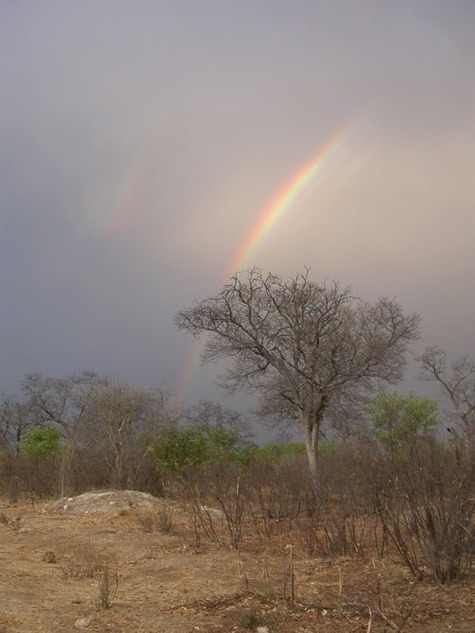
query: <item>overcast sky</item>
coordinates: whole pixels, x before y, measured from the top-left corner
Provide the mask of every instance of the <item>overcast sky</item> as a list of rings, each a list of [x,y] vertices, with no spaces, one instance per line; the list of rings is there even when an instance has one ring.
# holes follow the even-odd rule
[[[24,373],[38,370],[55,376],[91,368],[141,384],[185,385],[186,398],[219,397],[209,369],[189,372],[190,340],[173,327],[176,310],[217,291],[235,254],[273,194],[340,131],[340,143],[317,178],[271,228],[242,266],[255,265],[290,276],[310,265],[314,279],[337,279],[368,300],[381,295],[396,296],[407,309],[423,315],[424,344],[439,344],[455,355],[475,351],[475,36],[475,3],[471,0],[354,1],[102,0],[0,0],[0,391],[13,391]]]

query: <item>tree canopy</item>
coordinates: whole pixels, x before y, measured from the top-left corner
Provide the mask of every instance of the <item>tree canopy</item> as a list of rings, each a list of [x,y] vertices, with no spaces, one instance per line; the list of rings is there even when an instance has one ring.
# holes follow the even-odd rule
[[[26,431],[21,440],[20,445],[20,453],[39,460],[43,460],[53,456],[58,455],[61,451],[61,436],[58,429],[48,426],[34,426]]]
[[[439,422],[438,406],[436,402],[430,398],[413,394],[404,394],[396,392],[388,392],[380,391],[370,404],[370,414],[373,425],[373,433],[375,437],[388,452],[393,455],[399,455],[414,444],[418,437],[427,437],[435,430]]]
[[[197,336],[207,334],[203,358],[209,361],[223,358],[232,361],[221,382],[230,389],[245,388],[253,390],[260,396],[261,412],[292,418],[303,428],[310,469],[316,482],[318,445],[324,416],[335,415],[353,405],[366,393],[381,382],[394,382],[401,378],[408,346],[418,335],[419,318],[416,314],[406,315],[397,301],[383,298],[373,303],[364,302],[336,283],[318,283],[311,281],[308,270],[286,281],[277,275],[253,269],[247,273],[235,275],[216,296],[206,299],[178,313],[176,320],[178,327]]]

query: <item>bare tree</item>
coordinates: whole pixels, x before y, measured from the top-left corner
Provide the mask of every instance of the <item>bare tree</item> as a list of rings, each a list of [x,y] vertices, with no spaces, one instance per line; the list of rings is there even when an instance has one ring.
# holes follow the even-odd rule
[[[0,447],[12,454],[18,455],[23,434],[32,424],[38,423],[28,403],[11,397],[5,397],[0,404]]]
[[[438,383],[445,395],[449,400],[453,409],[453,416],[462,428],[464,434],[471,442],[475,442],[475,362],[466,355],[449,365],[446,352],[437,347],[429,347],[419,358],[425,377]]]
[[[60,427],[68,439],[73,438],[77,429],[86,415],[88,406],[94,393],[101,385],[105,384],[105,379],[92,372],[83,372],[79,374],[60,378],[45,376],[39,373],[27,375],[23,381],[22,390],[31,407],[35,412],[38,419],[45,423],[56,425]]]
[[[120,488],[129,487],[133,485],[146,458],[151,440],[156,437],[158,431],[174,424],[174,416],[164,392],[159,389],[148,389],[135,387],[116,381],[109,380],[95,391],[88,409],[87,419],[82,428],[82,443],[91,446],[92,442],[96,451],[100,451],[101,458],[107,466],[113,485]]]
[[[253,268],[245,275],[235,275],[219,294],[178,313],[176,321],[178,327],[195,335],[208,334],[203,359],[208,361],[224,358],[232,360],[231,365],[223,378],[223,385],[231,389],[248,388],[259,394],[263,412],[292,418],[298,422],[304,433],[309,466],[316,489],[318,481],[318,450],[323,418],[346,399],[354,401],[381,381],[392,382],[400,379],[409,343],[417,338],[419,319],[417,314],[406,316],[396,301],[381,299],[373,304],[365,303],[337,284],[317,284],[310,280],[308,271],[287,281],[274,274],[265,274]]]
[[[5,397],[0,404],[0,453],[5,452],[5,469],[4,473],[7,484],[9,501],[16,504],[18,492],[17,465],[22,438],[25,431],[34,424],[38,423],[28,403],[13,397]]]
[[[82,424],[85,420],[95,391],[104,383],[104,379],[92,372],[83,372],[83,373],[62,378],[47,377],[40,374],[30,374],[25,377],[22,388],[28,404],[39,423],[54,425],[60,428],[64,436],[65,444],[62,453],[62,457],[60,477],[60,495],[65,496],[67,487],[69,483],[70,469],[77,443],[77,437]]]
[[[202,400],[185,412],[185,419],[188,423],[195,424],[202,424],[224,429],[234,434],[243,442],[248,442],[252,440],[253,435],[250,423],[240,412],[225,407],[219,403],[206,400]]]

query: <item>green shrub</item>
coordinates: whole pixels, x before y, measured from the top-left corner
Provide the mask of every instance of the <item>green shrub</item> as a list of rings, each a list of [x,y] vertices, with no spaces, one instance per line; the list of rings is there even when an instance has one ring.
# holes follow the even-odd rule
[[[228,430],[218,427],[214,427],[207,425],[200,425],[178,430],[168,430],[161,434],[157,441],[151,446],[150,451],[160,469],[167,472],[180,472],[187,468],[207,464],[220,463],[228,461],[239,461],[241,457],[241,450],[238,445],[238,439],[237,435]]]
[[[34,426],[24,433],[20,443],[20,453],[24,455],[41,461],[53,456],[58,455],[61,451],[61,436],[58,430],[52,427],[46,426]]]
[[[418,437],[429,437],[439,423],[437,402],[429,398],[412,394],[407,395],[396,392],[386,392],[382,391],[375,397],[370,406],[370,414],[373,425],[373,436],[392,457],[402,457],[410,448]]]
[[[263,463],[278,463],[286,459],[292,458],[305,453],[305,447],[304,443],[296,442],[289,442],[285,444],[280,444],[268,443],[260,446],[256,446],[249,449],[249,454],[255,461]]]

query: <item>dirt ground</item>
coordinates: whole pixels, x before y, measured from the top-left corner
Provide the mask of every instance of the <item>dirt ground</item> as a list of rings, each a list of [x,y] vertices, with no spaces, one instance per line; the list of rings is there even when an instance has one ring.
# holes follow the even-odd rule
[[[295,601],[290,605],[289,549],[284,538],[269,543],[245,542],[239,555],[229,547],[205,543],[197,547],[186,511],[172,503],[165,504],[173,517],[173,529],[168,533],[148,529],[134,508],[87,514],[51,512],[45,504],[21,504],[11,507],[0,501],[0,633],[59,633],[79,631],[118,633],[223,633],[256,631],[260,625],[262,633],[302,633],[319,632],[344,633],[398,631],[424,633],[475,633],[475,576],[442,588],[430,582],[415,583],[396,559],[371,560],[358,558],[308,559],[295,544]],[[110,608],[99,608],[99,581],[106,565],[112,576],[118,572],[118,587]]]

